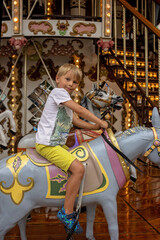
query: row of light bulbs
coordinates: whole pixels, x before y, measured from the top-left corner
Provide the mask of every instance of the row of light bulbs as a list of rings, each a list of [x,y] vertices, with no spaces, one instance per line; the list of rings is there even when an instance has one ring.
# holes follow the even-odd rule
[[[132,52],[126,52],[125,55],[128,57],[133,57],[134,55],[134,53]],[[124,56],[124,53],[123,51],[117,51],[117,55],[122,56]],[[136,53],[136,57],[139,57],[140,56],[139,53]],[[112,51],[115,53],[115,50]]]
[[[11,95],[12,97],[11,102],[11,106],[14,120],[15,118],[14,110],[15,108],[15,104],[16,98],[15,100],[14,94],[16,90],[15,88],[16,86],[15,87],[16,77],[15,70],[12,71],[11,84]],[[14,153],[14,147],[16,139],[16,136],[12,136],[10,144],[11,144],[11,154]],[[14,55],[12,56],[13,60],[16,56]],[[12,68],[14,68],[14,65],[12,65]]]
[[[153,78],[157,78],[157,73],[155,72],[148,72],[148,77]],[[146,73],[143,71],[137,71],[137,77],[145,77]],[[123,70],[118,70],[117,73],[119,75],[128,77],[126,76],[128,76],[126,72]],[[128,72],[133,76],[134,76],[134,71],[129,70]]]
[[[148,86],[148,88],[153,90],[154,89],[158,89],[159,88],[159,84],[157,83],[149,83]],[[135,87],[135,84],[130,82],[129,84],[128,82],[128,87],[130,88]],[[146,87],[146,83],[138,83],[140,86],[141,87],[145,88]]]
[[[80,87],[78,86],[75,90],[74,100],[76,103],[80,103],[80,96],[79,95]],[[80,57],[79,57],[74,54],[74,63],[78,69],[79,67],[80,69]]]
[[[136,62],[136,65],[139,67],[144,67],[145,66],[145,62]],[[126,65],[129,66],[134,66],[134,61],[126,61]],[[111,62],[109,63],[114,65],[115,64],[119,64],[116,60],[112,59],[109,61]],[[124,64],[124,60],[121,60],[122,64]],[[149,63],[148,67],[151,68],[151,66]]]
[[[19,22],[20,16],[20,1],[18,0],[14,0],[13,3],[13,30],[14,34],[19,34],[20,32],[20,20]]]
[[[111,31],[111,9],[110,0],[106,0],[105,11],[105,35],[106,37],[110,37]]]

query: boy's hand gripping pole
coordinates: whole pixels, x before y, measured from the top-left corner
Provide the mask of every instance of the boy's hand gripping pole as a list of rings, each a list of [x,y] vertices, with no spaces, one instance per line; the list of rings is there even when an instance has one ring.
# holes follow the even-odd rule
[[[85,172],[82,180],[81,183],[79,191],[79,195],[76,208],[76,219],[70,231],[69,232],[67,237],[66,240],[70,240],[70,239],[73,234],[78,221],[81,209],[81,206],[83,194],[84,186],[85,178],[86,168],[87,164],[85,163],[83,163],[85,170]]]

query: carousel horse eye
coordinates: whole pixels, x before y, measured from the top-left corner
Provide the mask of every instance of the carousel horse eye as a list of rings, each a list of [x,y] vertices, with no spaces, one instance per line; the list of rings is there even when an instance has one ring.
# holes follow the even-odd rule
[[[95,92],[95,96],[97,96],[99,92],[97,89]]]
[[[103,94],[101,93],[98,94],[99,97],[103,97]]]

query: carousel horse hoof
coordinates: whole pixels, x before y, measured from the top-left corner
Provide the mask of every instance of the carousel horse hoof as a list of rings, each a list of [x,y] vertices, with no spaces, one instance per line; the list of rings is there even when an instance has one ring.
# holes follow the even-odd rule
[[[7,150],[8,147],[1,144],[0,143],[0,148],[4,149],[2,150]]]
[[[130,180],[134,183],[136,183],[137,178],[136,178],[132,176],[130,176]]]
[[[16,132],[10,129],[10,133],[14,136],[16,135]]]

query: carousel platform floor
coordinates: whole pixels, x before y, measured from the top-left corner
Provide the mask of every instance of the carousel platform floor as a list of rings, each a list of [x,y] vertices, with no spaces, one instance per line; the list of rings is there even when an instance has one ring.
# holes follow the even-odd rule
[[[140,168],[145,171],[145,174],[138,174],[138,178],[136,186],[135,185],[133,190],[133,185],[131,182],[126,184],[120,191],[117,198],[118,208],[119,236],[120,234],[119,240],[160,240],[160,169],[149,167],[143,166],[143,163],[138,163]],[[54,209],[44,208],[39,209],[32,211],[32,219],[27,224],[27,234],[28,240],[66,240],[66,234],[64,229],[62,225],[56,217],[56,213]],[[100,206],[97,205],[95,222],[94,227],[94,231],[96,240],[110,240],[107,228],[107,224],[102,210]],[[84,233],[80,235],[74,235],[74,240],[86,240],[85,236],[86,220],[86,213],[82,212],[80,218],[80,222],[84,230]],[[17,226],[6,235],[5,240],[20,240],[19,231]]]

